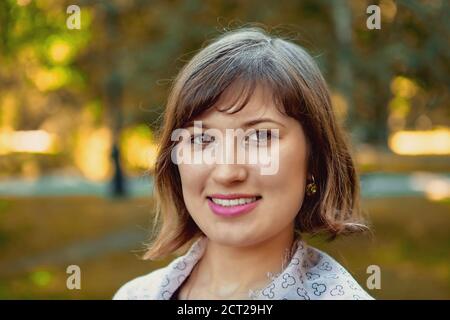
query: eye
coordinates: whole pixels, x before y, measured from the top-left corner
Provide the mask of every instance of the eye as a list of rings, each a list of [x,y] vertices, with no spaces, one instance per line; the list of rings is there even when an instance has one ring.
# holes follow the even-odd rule
[[[204,133],[200,133],[202,134],[191,135],[191,136],[190,140],[191,144],[205,145],[211,143],[215,141],[215,139],[214,137]]]
[[[252,144],[267,144],[272,140],[273,136],[271,130],[263,129],[259,130],[255,130],[251,133],[245,137],[246,142],[248,142]]]

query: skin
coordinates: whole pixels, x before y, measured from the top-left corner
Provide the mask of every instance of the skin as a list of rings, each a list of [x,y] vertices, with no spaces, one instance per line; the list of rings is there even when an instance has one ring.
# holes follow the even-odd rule
[[[307,176],[307,143],[302,127],[298,121],[281,113],[272,100],[270,91],[258,85],[245,108],[232,115],[233,108],[225,112],[218,111],[229,106],[230,101],[235,101],[232,87],[226,91],[216,105],[196,119],[204,122],[202,126],[217,129],[225,134],[226,129],[247,129],[245,124],[253,120],[262,118],[274,120],[251,125],[255,129],[279,129],[279,154],[279,171],[272,175],[261,175],[261,164],[237,164],[236,162],[227,164],[187,164],[183,163],[178,165],[185,204],[193,219],[207,237],[208,241],[205,253],[180,289],[180,299],[248,299],[248,289],[261,289],[271,281],[267,276],[268,272],[277,273],[283,270],[287,251],[291,248],[294,237],[294,220],[302,205],[304,196]],[[208,206],[207,195],[218,194],[242,193],[262,196],[258,206],[247,214],[231,217],[224,217],[214,214]],[[247,146],[249,152],[253,152],[257,146]],[[232,148],[233,144],[224,142],[225,148]],[[254,134],[249,141],[258,141],[258,137]],[[185,147],[192,141],[183,141]],[[233,147],[238,148],[243,146],[236,143]],[[193,134],[193,126],[187,129]]]

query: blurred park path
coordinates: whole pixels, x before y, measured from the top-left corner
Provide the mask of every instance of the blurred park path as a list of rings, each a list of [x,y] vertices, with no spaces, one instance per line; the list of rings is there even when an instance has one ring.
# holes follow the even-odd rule
[[[31,196],[61,196],[84,195],[93,195],[106,197],[110,195],[110,182],[97,182],[78,176],[43,175],[36,179],[16,178],[9,178],[0,180],[0,196],[26,197]],[[127,187],[129,192],[132,197],[150,196],[153,185],[153,181],[151,176],[143,176],[134,178],[127,179]]]
[[[437,192],[442,193],[444,197],[450,195],[450,173],[424,172],[419,171],[410,173],[385,173],[373,172],[360,175],[362,194],[365,197],[400,196],[419,195],[427,195],[433,192]],[[21,179],[8,179],[0,180],[0,196],[26,197],[45,196],[54,196],[91,195],[107,197],[110,193],[110,186],[109,182],[93,182],[87,179],[80,177],[62,177],[53,175],[39,177],[37,180]],[[152,196],[153,182],[151,176],[143,176],[138,178],[128,179],[127,184],[130,197],[137,197]]]

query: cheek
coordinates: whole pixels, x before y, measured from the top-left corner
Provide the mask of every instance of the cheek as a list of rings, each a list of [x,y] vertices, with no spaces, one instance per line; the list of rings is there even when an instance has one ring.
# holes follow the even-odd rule
[[[182,186],[182,190],[184,198],[185,203],[188,208],[194,205],[196,200],[201,199],[201,195],[205,185],[208,174],[208,170],[203,165],[180,164],[178,167]]]
[[[303,199],[307,175],[306,147],[302,141],[293,141],[290,143],[285,143],[284,145],[280,145],[279,160],[279,169],[275,175],[262,177],[270,198],[269,198],[275,208],[286,208],[286,214],[290,215],[291,213],[295,215],[300,209]]]

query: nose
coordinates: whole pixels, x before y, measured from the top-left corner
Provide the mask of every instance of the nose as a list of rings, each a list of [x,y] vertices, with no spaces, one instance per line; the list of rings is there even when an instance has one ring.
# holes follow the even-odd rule
[[[228,185],[233,184],[237,182],[241,182],[246,180],[248,176],[248,169],[245,163],[241,163],[238,159],[238,143],[231,137],[227,136],[224,143],[223,147],[219,152],[220,154],[219,159],[220,159],[219,163],[214,164],[214,168],[212,173],[212,177],[215,182],[224,185]]]
[[[246,180],[248,175],[247,170],[244,165],[236,164],[216,164],[212,174],[212,177],[215,182],[222,185],[231,185],[236,183],[241,182]]]

